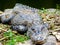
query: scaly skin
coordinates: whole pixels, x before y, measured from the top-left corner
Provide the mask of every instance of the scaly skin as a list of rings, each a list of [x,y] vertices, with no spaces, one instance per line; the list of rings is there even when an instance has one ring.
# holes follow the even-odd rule
[[[31,8],[32,7],[26,6],[21,4],[17,4],[15,6],[11,12],[9,11],[9,13],[6,13],[7,11],[5,11],[5,14],[3,16],[1,16],[1,21],[2,21],[2,23],[9,22],[10,19],[12,26],[11,28],[21,32],[24,32],[27,31],[27,36],[29,36],[33,42],[36,44],[36,43],[44,43],[47,37],[49,35],[48,29],[47,28],[49,27],[45,24],[44,23],[41,17],[41,16],[39,16],[39,14],[37,12],[40,10],[34,8]],[[27,27],[28,31],[26,30],[26,27]],[[6,15],[7,15],[7,18],[6,18]],[[22,27],[24,27],[22,28]],[[7,14],[8,14],[8,15]]]
[[[48,35],[49,33],[47,28],[48,28],[48,25],[44,24],[44,22],[43,21],[42,18],[40,17],[39,14],[34,10],[34,12],[32,11],[33,9],[32,10],[28,7],[28,8],[24,7],[24,5],[18,5],[14,7],[13,12],[15,12],[17,15],[11,20],[11,23],[12,25],[22,25],[23,24],[23,25],[26,25],[28,27],[27,36],[30,37],[31,39],[36,44],[36,43],[41,43],[41,44],[45,42]],[[24,8],[22,8],[23,6]],[[15,27],[16,28],[16,27]],[[14,29],[14,28],[13,28]],[[17,30],[17,29],[16,29]]]

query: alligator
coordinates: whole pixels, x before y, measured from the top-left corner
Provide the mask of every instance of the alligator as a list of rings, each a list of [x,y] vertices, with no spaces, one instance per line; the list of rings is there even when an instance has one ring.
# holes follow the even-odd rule
[[[34,8],[24,5],[17,3],[14,7],[13,9],[6,9],[3,14],[2,13],[0,17],[1,19],[2,24],[3,23],[7,23],[7,21],[10,25],[11,23],[11,28],[21,33],[25,33],[26,31],[28,38],[29,36],[32,41],[33,42],[36,44],[39,43],[40,44],[44,44],[46,41],[49,34],[48,28],[48,24],[43,22],[42,18],[41,17],[38,13],[39,9]]]

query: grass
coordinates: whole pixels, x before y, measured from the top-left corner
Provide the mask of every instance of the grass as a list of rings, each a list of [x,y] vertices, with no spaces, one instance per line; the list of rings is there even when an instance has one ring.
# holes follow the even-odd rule
[[[23,42],[29,39],[26,35],[26,32],[25,35],[23,35],[16,33],[13,32],[11,28],[10,30],[10,27],[7,26],[9,25],[1,24],[0,23],[1,31],[3,31],[2,33],[4,34],[2,36],[4,37],[0,38],[0,43],[1,41],[3,45],[16,45],[14,44],[18,42],[25,43]],[[1,29],[6,29],[6,30],[7,31],[4,31]],[[6,28],[9,28],[7,29]],[[1,34],[0,33],[0,35],[1,35]],[[3,28],[3,27],[4,27],[4,28]]]

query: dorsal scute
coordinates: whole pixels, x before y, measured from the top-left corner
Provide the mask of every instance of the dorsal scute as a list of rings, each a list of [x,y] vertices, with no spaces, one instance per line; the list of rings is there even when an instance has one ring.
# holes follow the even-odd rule
[[[30,7],[30,6],[25,5],[17,3],[16,4],[13,9],[15,11],[26,12],[24,11],[31,12],[35,13],[39,11],[38,9]]]

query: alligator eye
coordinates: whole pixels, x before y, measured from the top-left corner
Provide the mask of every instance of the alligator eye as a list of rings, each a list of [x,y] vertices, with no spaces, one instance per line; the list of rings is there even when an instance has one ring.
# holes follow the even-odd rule
[[[36,30],[34,29],[32,28],[32,30]]]
[[[32,31],[36,33],[36,31],[33,27],[32,30]]]

